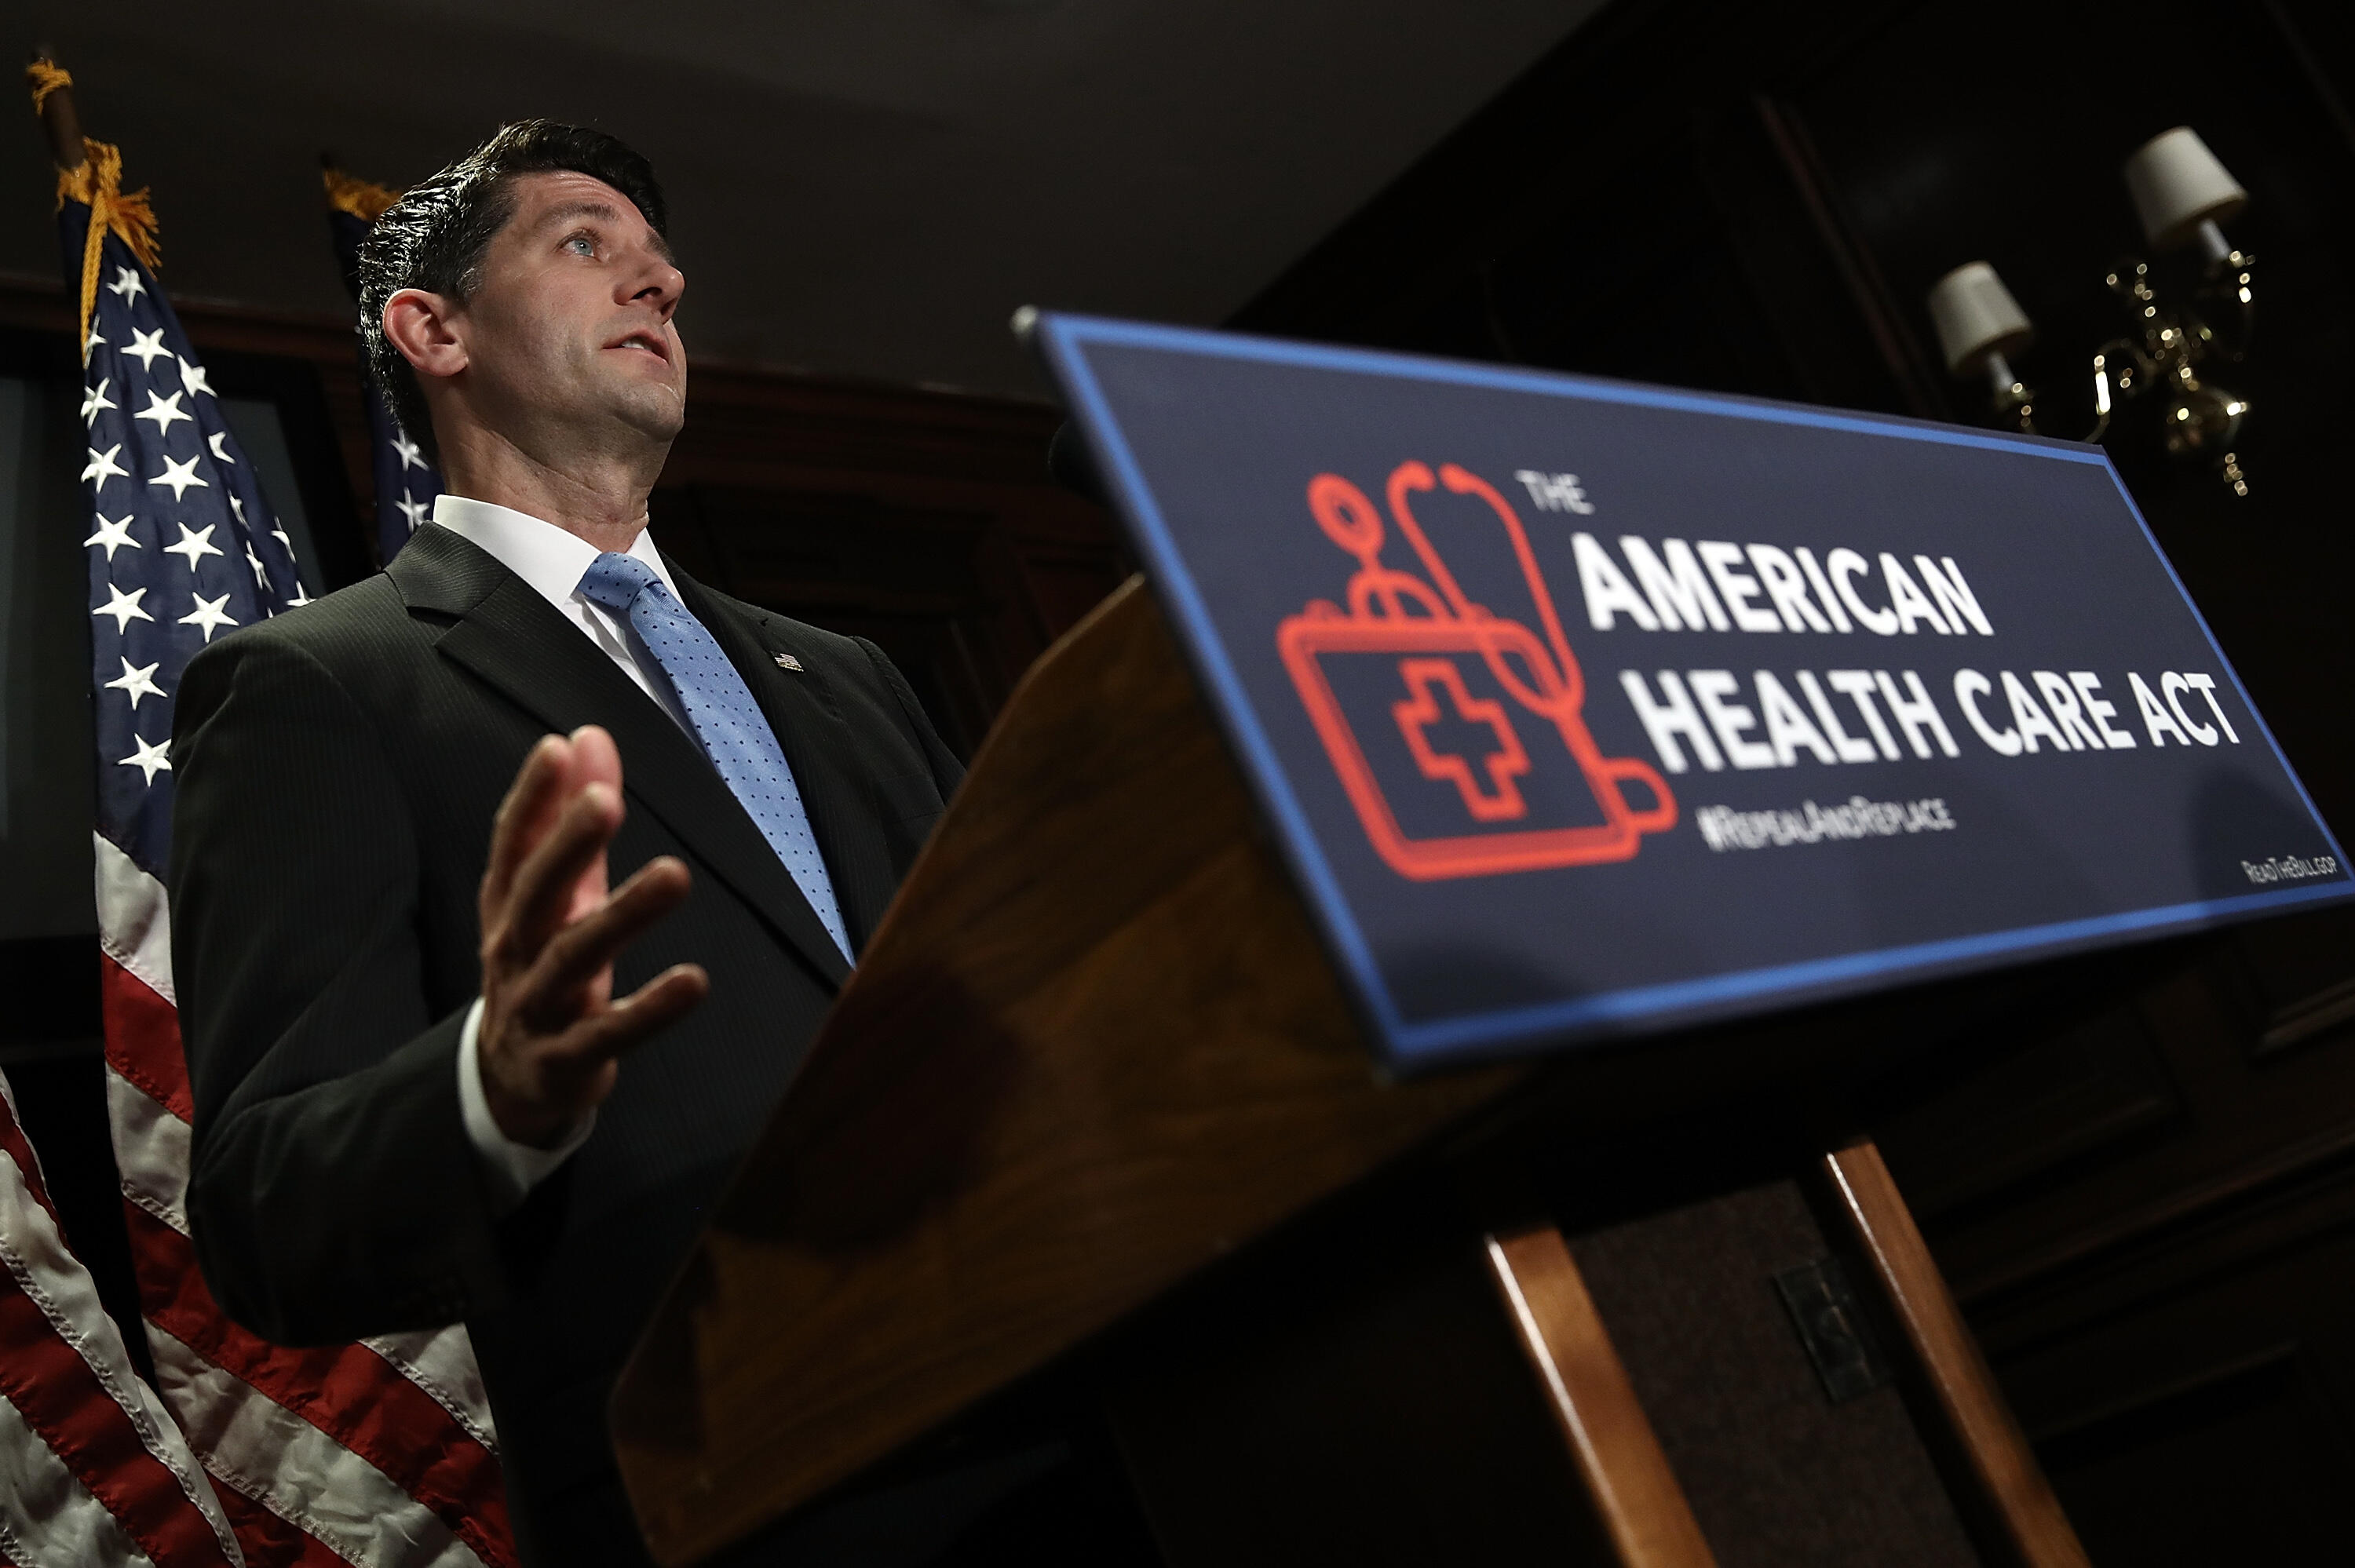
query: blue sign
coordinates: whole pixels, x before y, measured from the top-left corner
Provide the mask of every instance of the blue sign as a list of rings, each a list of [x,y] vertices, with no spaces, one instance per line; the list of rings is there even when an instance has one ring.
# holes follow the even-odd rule
[[[1037,336],[1109,483],[1159,598],[1365,1018],[1397,1067],[1650,1030],[2082,949],[2350,895],[2346,863],[2099,448],[1561,376],[1067,316],[1039,317]]]

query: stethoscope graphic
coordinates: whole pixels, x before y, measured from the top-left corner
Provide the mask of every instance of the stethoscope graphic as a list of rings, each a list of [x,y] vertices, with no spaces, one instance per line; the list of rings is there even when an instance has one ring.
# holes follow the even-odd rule
[[[1584,723],[1584,681],[1522,523],[1507,500],[1481,477],[1456,464],[1408,461],[1394,468],[1384,488],[1391,519],[1422,566],[1423,577],[1383,564],[1383,516],[1358,486],[1336,473],[1318,474],[1306,488],[1310,513],[1327,537],[1359,564],[1346,589],[1347,607],[1315,599],[1278,627],[1278,649],[1370,842],[1394,871],[1416,880],[1430,880],[1625,860],[1637,853],[1643,835],[1674,827],[1677,806],[1660,774],[1640,758],[1604,757]],[[1500,704],[1471,696],[1453,656],[1474,654],[1516,705],[1550,721],[1604,814],[1600,824],[1411,837],[1401,826],[1318,659],[1328,652],[1398,654],[1403,695],[1390,710],[1412,757],[1426,778],[1453,781],[1474,824],[1501,824],[1526,818],[1529,808],[1517,782],[1535,767]],[[1471,601],[1412,513],[1411,497],[1441,489],[1483,501],[1501,525],[1530,599],[1539,630]],[[1431,749],[1422,727],[1441,715],[1487,725],[1497,742],[1479,765]],[[1632,780],[1652,796],[1644,810],[1630,805],[1624,788]]]

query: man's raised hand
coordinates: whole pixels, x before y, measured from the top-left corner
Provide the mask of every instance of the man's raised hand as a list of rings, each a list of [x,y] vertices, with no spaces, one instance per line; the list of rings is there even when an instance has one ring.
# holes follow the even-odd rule
[[[506,1137],[528,1146],[552,1148],[613,1089],[620,1056],[698,1005],[709,991],[708,975],[698,965],[677,964],[618,1002],[613,999],[613,962],[622,948],[685,899],[690,882],[687,866],[669,855],[652,860],[619,888],[608,892],[606,851],[623,817],[619,753],[607,732],[591,725],[565,736],[548,736],[529,753],[498,812],[480,895],[484,1004],[477,1042],[482,1082],[492,1116]]]

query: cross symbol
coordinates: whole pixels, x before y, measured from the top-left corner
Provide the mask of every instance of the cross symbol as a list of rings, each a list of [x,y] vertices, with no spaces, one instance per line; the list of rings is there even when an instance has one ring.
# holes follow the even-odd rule
[[[1424,778],[1455,783],[1471,817],[1481,823],[1517,820],[1526,816],[1529,809],[1514,779],[1530,771],[1529,760],[1499,702],[1475,698],[1469,694],[1455,661],[1448,658],[1409,658],[1401,660],[1400,670],[1411,696],[1393,705],[1392,713],[1412,756]],[[1427,731],[1445,720],[1486,726],[1493,744],[1479,748],[1477,774],[1472,758],[1434,748]],[[1448,706],[1444,710],[1439,696],[1444,692]]]

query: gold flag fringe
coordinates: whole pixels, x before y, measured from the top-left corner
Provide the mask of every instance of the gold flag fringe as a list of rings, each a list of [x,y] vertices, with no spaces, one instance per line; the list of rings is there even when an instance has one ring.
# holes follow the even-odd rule
[[[99,283],[104,238],[110,231],[122,239],[137,260],[153,271],[160,263],[158,227],[145,187],[126,194],[120,190],[122,157],[117,146],[84,137],[86,161],[79,170],[59,172],[59,207],[69,199],[83,202],[91,208],[80,292],[80,339],[86,360],[91,323]]]
[[[68,199],[82,202],[91,209],[84,250],[79,304],[79,343],[86,361],[105,235],[111,232],[120,238],[136,259],[152,271],[161,264],[158,228],[147,188],[127,193],[121,191],[122,156],[117,146],[84,137],[85,162],[76,170],[58,172],[58,204],[60,209]],[[26,69],[37,112],[50,94],[71,84],[71,75],[48,60],[34,60]]]
[[[328,164],[323,168],[323,178],[327,202],[331,208],[343,212],[364,222],[372,223],[400,199],[401,192],[365,181]]]
[[[39,113],[50,95],[60,89],[72,86],[72,79],[69,72],[45,58],[36,58],[27,68],[36,114]]]

